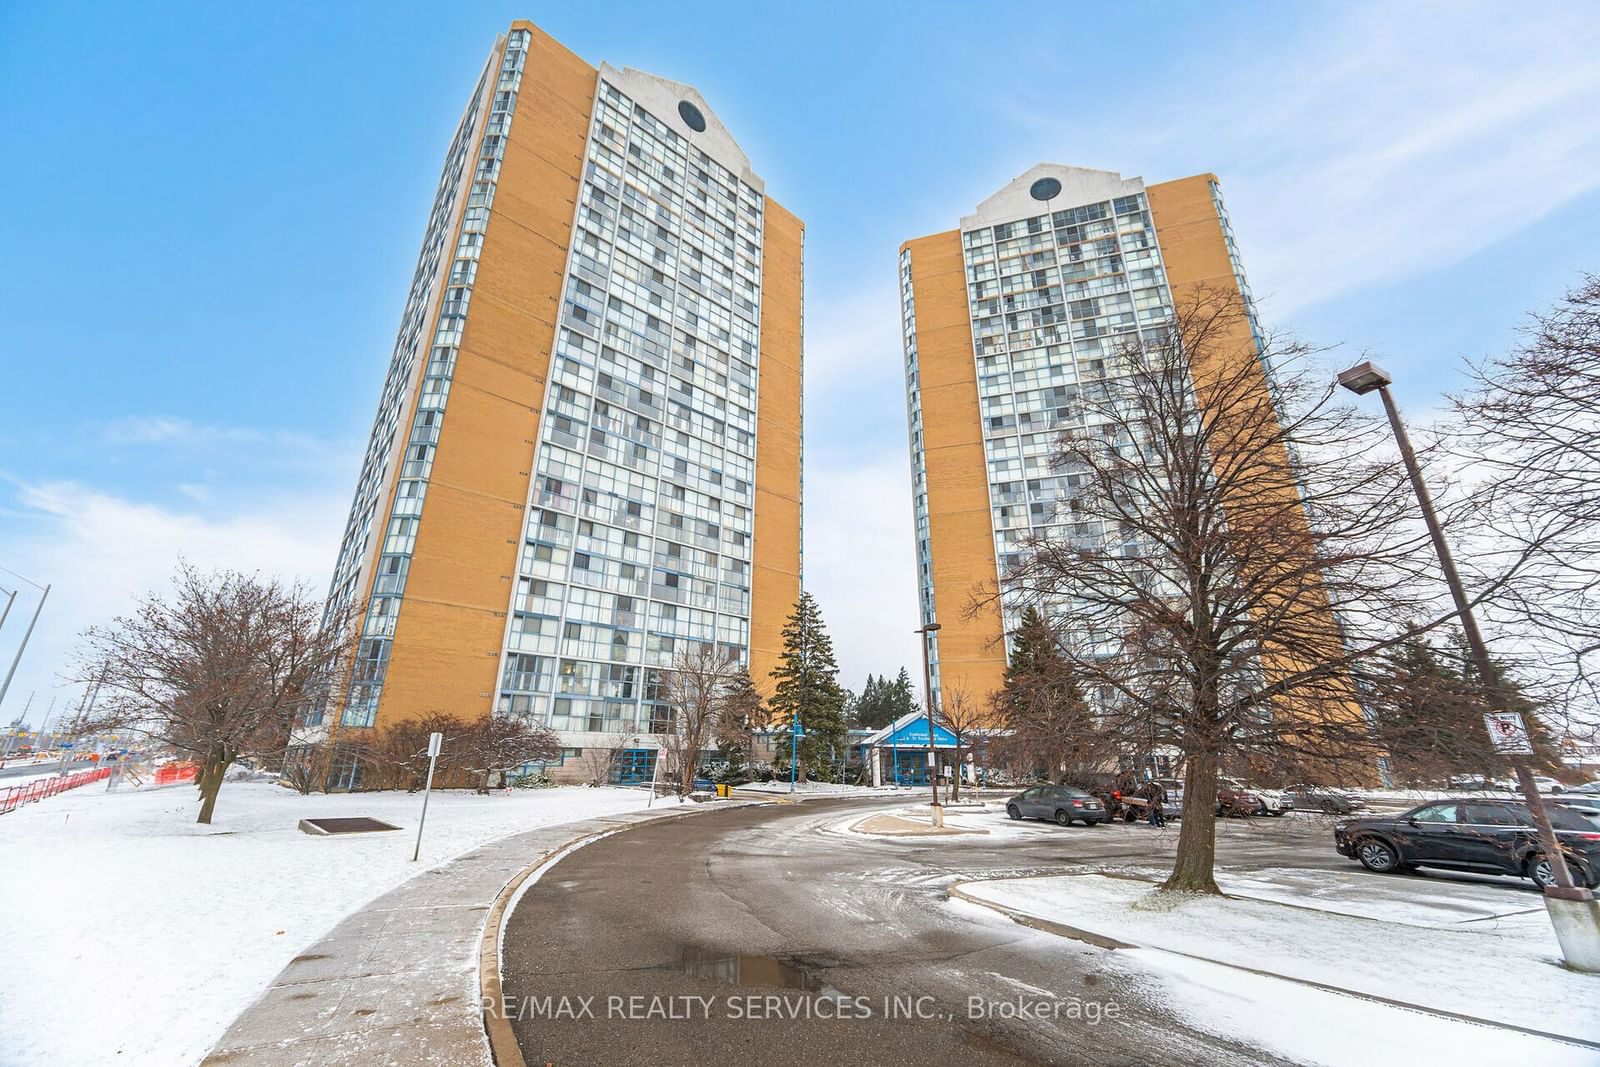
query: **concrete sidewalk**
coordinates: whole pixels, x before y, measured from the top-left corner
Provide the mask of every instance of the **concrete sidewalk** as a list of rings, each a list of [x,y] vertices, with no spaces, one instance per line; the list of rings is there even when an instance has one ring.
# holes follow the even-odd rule
[[[420,875],[359,909],[285,967],[265,992],[233,1023],[203,1064],[246,1064],[258,1067],[427,1063],[441,1067],[481,1067],[491,1062],[480,1001],[479,948],[492,907],[510,881],[580,838],[659,819],[729,808],[729,804],[670,805],[547,827],[497,840]]]

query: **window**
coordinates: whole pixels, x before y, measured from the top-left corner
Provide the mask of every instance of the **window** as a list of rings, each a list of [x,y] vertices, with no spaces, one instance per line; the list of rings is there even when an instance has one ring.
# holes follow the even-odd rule
[[[1414,812],[1411,817],[1414,821],[1430,823],[1448,823],[1453,824],[1458,822],[1458,806],[1454,802],[1429,805]]]
[[[1468,803],[1463,805],[1463,822],[1476,825],[1501,826],[1524,826],[1524,820],[1519,817],[1519,811],[1505,805],[1489,803]]]

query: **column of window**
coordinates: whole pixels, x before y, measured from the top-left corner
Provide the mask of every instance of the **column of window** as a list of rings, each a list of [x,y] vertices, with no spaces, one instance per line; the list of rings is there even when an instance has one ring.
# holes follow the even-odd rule
[[[475,277],[526,58],[530,34],[519,29],[508,35],[474,168],[422,379],[416,409],[405,445],[400,476],[377,562],[374,590],[363,625],[343,720],[346,726],[365,727],[374,724],[414,546],[472,294]]]
[[[588,731],[666,728],[671,718],[649,704],[660,690],[651,667],[670,663],[680,640],[720,640],[743,651],[748,642],[749,507],[754,473],[755,281],[735,309],[737,225],[759,234],[760,198],[603,79],[596,100],[554,367],[535,468],[536,499],[552,520],[529,521],[523,579],[543,582],[543,597],[516,604],[500,699],[503,710],[542,717],[558,730]],[[569,523],[573,532],[570,550],[557,540]]]
[[[900,279],[903,345],[905,357],[906,393],[918,575],[919,610],[924,627],[936,619],[935,592],[933,579],[922,402],[916,332],[916,312],[910,249],[904,249],[900,257]],[[937,642],[929,640],[930,668],[934,690],[938,690],[939,668]]]
[[[1097,524],[1076,519],[1074,497],[1081,472],[1056,469],[1051,462],[1056,437],[1069,426],[1083,428],[1082,412],[1075,407],[1079,388],[1104,378],[1120,346],[1170,315],[1170,299],[1143,193],[963,233],[963,239],[998,566],[1002,581],[1031,537],[1045,535],[1086,543],[1103,535]],[[1006,628],[1015,626],[1015,604],[1005,603]]]

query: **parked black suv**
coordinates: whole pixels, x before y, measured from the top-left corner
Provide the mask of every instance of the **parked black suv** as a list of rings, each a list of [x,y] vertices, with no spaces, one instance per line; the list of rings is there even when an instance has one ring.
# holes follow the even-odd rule
[[[1336,850],[1378,873],[1390,873],[1422,866],[1529,877],[1542,888],[1553,884],[1553,871],[1541,852],[1531,812],[1523,802],[1467,799],[1430,802],[1396,817],[1372,817],[1347,820],[1334,826]],[[1548,810],[1576,881],[1591,886],[1600,885],[1600,822],[1575,810],[1551,805]]]

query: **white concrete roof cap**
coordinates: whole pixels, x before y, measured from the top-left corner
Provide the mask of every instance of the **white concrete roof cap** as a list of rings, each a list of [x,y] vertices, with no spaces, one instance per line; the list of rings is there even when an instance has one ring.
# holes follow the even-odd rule
[[[979,204],[974,214],[961,218],[961,230],[966,231],[1043,214],[1047,212],[1089,204],[1143,192],[1145,185],[1141,177],[1125,178],[1118,172],[1040,162]],[[1049,202],[1034,199],[1029,191],[1040,178],[1053,178],[1061,183],[1061,192]]]
[[[691,144],[728,169],[756,191],[764,193],[764,182],[752,169],[747,156],[695,87],[632,68],[617,69],[606,63],[600,65],[600,75]],[[679,103],[686,100],[697,108],[705,119],[706,128],[702,133],[692,130],[679,113]]]

